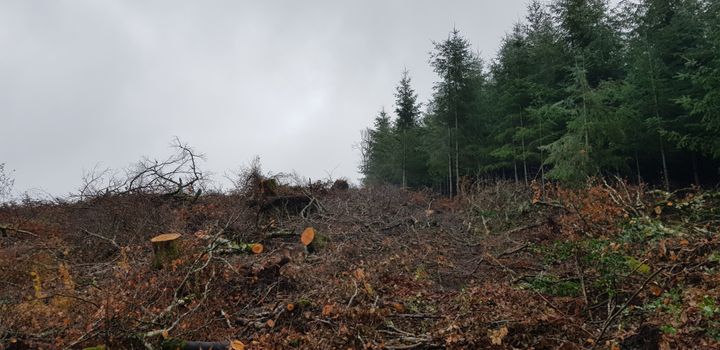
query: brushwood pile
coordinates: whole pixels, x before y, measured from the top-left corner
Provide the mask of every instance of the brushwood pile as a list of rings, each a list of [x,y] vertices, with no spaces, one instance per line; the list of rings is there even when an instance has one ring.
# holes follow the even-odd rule
[[[226,349],[516,349],[665,349],[720,348],[720,238],[720,192],[695,188],[665,192],[617,181],[592,180],[578,188],[524,186],[507,182],[480,183],[468,186],[455,198],[385,186],[353,188],[343,181],[290,186],[269,178],[255,178],[246,191],[169,196],[146,193],[105,194],[67,202],[33,201],[7,204],[0,208],[0,349],[68,348],[145,349],[188,348],[201,344]],[[170,233],[174,248],[172,257],[157,264],[151,238]]]

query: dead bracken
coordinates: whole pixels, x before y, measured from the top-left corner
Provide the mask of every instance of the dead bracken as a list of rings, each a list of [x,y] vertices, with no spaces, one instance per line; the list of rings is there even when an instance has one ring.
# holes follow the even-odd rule
[[[34,348],[113,348],[324,349],[530,348],[541,349],[576,349],[715,348],[718,344],[718,229],[720,194],[692,189],[673,193],[650,191],[618,181],[611,184],[597,179],[576,190],[547,186],[545,196],[511,183],[475,184],[453,199],[386,186],[330,191],[331,184],[292,187],[277,181],[270,192],[263,185],[239,194],[206,194],[181,200],[149,193],[118,194],[69,203],[39,203],[3,206],[0,213],[3,230],[0,263],[2,314],[0,341],[5,349]],[[309,208],[257,207],[254,202],[274,203],[268,196],[306,196]]]

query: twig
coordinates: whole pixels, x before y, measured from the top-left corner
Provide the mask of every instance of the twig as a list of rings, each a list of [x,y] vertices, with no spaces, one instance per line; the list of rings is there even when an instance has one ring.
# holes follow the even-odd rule
[[[440,319],[445,317],[443,316],[434,315],[422,314],[392,314],[387,317],[406,318],[410,318],[431,319]]]
[[[39,237],[38,235],[32,232],[25,230],[13,227],[8,225],[4,225],[0,224],[0,233],[3,233],[7,231],[12,231],[24,234],[30,235],[34,237]]]
[[[79,344],[95,333],[97,332],[99,323],[103,319],[97,319],[93,324],[89,331],[88,331],[74,341],[64,348],[65,349],[70,349]]]
[[[164,333],[169,332],[179,325],[180,322],[188,315],[195,312],[204,302],[207,298],[209,290],[209,286],[212,281],[214,276],[211,276],[205,285],[203,295],[199,301],[194,307],[182,314],[168,327],[161,329],[150,331],[140,335],[145,346],[148,350],[153,350],[152,346],[147,342],[147,338],[149,338],[161,335]]]
[[[224,318],[228,327],[229,328],[233,328],[230,320],[227,313],[223,310],[221,308],[221,314]]]
[[[403,350],[416,348],[427,344],[427,342],[417,342],[417,343],[406,345],[397,345],[399,346],[385,345],[384,347],[385,349],[396,350]]]
[[[356,281],[354,280],[356,279],[352,279],[353,283],[354,283],[355,289],[354,293],[350,299],[347,306],[349,308],[354,300],[358,293],[358,286]]]
[[[568,315],[564,312],[561,310],[551,302],[541,293],[536,290],[531,288],[530,290],[534,291],[534,292],[542,298],[549,306],[558,312],[564,317],[570,320],[574,320],[574,318]],[[586,333],[587,335],[592,336],[592,333],[584,328],[581,324],[574,324],[570,323],[574,326]]]
[[[84,228],[81,228],[81,231],[89,235],[100,239],[110,243],[111,244],[118,250],[122,250],[122,249],[118,243],[113,239],[111,239],[96,233],[94,233]]]
[[[580,280],[582,295],[583,293],[584,302],[586,307],[587,307],[589,303],[584,279],[584,275],[580,265],[579,262],[577,254],[576,253],[574,257],[575,263],[576,271]]]
[[[506,255],[510,255],[520,251],[528,247],[528,243],[527,242],[515,248],[509,249],[501,253],[494,258],[499,258],[504,256]]]
[[[596,341],[597,345],[602,339],[605,333],[610,325],[614,320],[618,316],[626,309],[629,304],[645,287],[649,282],[661,272],[666,268],[661,267],[646,279],[639,288],[635,291],[631,297],[627,299],[623,305],[616,311],[612,313],[604,323],[600,333]]]

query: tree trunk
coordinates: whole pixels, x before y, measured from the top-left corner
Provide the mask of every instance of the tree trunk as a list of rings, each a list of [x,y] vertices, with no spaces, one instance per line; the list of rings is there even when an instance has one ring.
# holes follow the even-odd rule
[[[525,135],[521,136],[521,142],[522,158],[523,164],[524,178],[525,186],[528,186],[528,171],[527,167],[526,150],[524,136]],[[520,119],[521,129],[524,129],[524,122],[522,112],[521,110],[520,115]],[[523,131],[525,130],[520,130]]]
[[[453,82],[453,103],[454,121],[454,125],[455,129],[453,135],[455,146],[455,190],[454,194],[457,195],[460,193],[459,158],[459,143],[458,138],[459,134],[458,113],[458,98],[457,100],[458,91],[457,82]]]
[[[700,187],[701,184],[700,181],[699,173],[697,165],[697,154],[693,152],[692,157],[692,164],[693,172],[694,182],[696,186]]]
[[[661,137],[660,142],[660,146],[661,156],[663,171],[663,176],[665,191],[669,192],[670,188],[668,170],[666,159],[666,156],[663,142]]]
[[[539,158],[540,164],[541,186],[541,190],[542,200],[545,201],[546,199],[545,183],[544,164],[544,153],[542,148],[540,148]],[[539,119],[539,126],[540,138],[538,143],[542,146],[543,136],[543,120],[542,115]],[[537,172],[535,176],[537,178]]]
[[[637,183],[639,186],[642,182],[642,180],[640,168],[638,154],[637,150],[635,150],[635,160],[637,179]]]
[[[654,109],[656,119],[659,121],[661,120],[660,112],[658,91],[655,80],[655,73],[649,43],[647,42],[647,38],[645,38],[646,41],[648,62],[650,67],[650,79],[652,91],[653,91]],[[666,192],[670,190],[669,181],[669,177],[664,147],[664,146],[661,134],[660,137],[660,148],[663,171],[663,178]]]
[[[458,137],[459,131],[458,126],[457,107],[457,103],[456,101],[455,110],[455,133],[454,137],[455,141],[455,193],[460,195],[460,186],[459,165],[459,144]]]
[[[404,131],[401,137],[402,137],[403,150],[402,169],[402,187],[404,190],[407,186],[406,177],[406,166],[407,168],[406,161],[406,147],[407,139],[406,134]]]
[[[448,152],[448,185],[449,197],[452,198],[453,196],[453,182],[452,175],[453,177],[452,170],[452,157],[450,152]]]
[[[154,254],[153,267],[160,269],[181,256],[179,245],[179,239],[182,235],[175,233],[168,233],[159,235],[151,239]]]

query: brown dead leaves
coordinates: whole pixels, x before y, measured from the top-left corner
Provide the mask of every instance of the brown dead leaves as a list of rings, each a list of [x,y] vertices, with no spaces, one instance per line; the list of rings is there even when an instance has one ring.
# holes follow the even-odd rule
[[[505,326],[503,326],[498,329],[494,330],[488,330],[488,336],[491,340],[492,345],[502,345],[502,342],[504,338],[508,335],[508,328]]]

